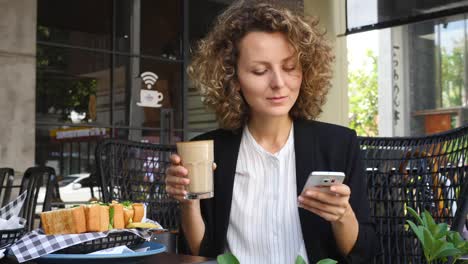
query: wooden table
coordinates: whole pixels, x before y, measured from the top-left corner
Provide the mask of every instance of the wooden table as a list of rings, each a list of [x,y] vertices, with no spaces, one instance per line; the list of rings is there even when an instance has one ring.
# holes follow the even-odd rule
[[[134,262],[140,264],[203,264],[201,263],[208,264],[215,264],[216,262],[215,260],[203,257],[197,256],[186,255],[170,253],[164,253],[166,252],[150,256],[148,256],[144,261]],[[5,259],[0,259],[0,263],[5,264],[18,264],[17,260],[10,258],[3,258]],[[34,260],[27,262],[23,262],[26,264],[35,264]],[[112,263],[118,264],[119,262],[117,261]],[[66,262],[63,263],[66,264]]]

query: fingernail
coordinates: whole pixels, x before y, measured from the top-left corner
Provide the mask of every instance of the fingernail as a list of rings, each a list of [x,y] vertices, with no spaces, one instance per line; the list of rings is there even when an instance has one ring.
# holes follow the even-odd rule
[[[330,189],[331,191],[335,192],[336,191],[336,187],[335,186],[331,186]]]
[[[314,196],[315,193],[312,191],[307,191],[306,194],[310,196]]]
[[[299,202],[303,202],[304,200],[304,198],[300,196],[298,198]]]

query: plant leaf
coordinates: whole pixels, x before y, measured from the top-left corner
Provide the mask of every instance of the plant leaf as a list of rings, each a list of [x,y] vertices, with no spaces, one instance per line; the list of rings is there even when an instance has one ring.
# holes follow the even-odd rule
[[[437,225],[434,220],[430,214],[427,210],[424,210],[423,214],[423,221],[425,221],[426,227],[428,227],[432,234],[434,232],[431,231],[435,230],[435,229]]]
[[[416,226],[415,223],[410,220],[407,220],[407,222],[410,226],[410,227],[417,237],[421,243],[424,249],[425,246],[424,241],[423,227],[421,226]]]
[[[416,211],[412,208],[411,207],[407,207],[408,212],[410,213],[412,217],[416,219],[419,225],[423,225],[423,221]]]
[[[332,259],[328,258],[327,259],[323,259],[316,263],[319,264],[334,264],[338,263],[338,262]]]
[[[437,240],[435,244],[433,249],[433,253],[434,259],[452,256],[460,255],[461,253],[460,249],[455,248],[453,244],[445,241],[439,240]]]
[[[458,232],[454,231],[449,231],[447,235],[447,241],[452,243],[456,246],[460,245],[465,242],[464,240]]]
[[[240,264],[239,261],[233,254],[229,253],[224,253],[226,254],[218,255],[217,259],[217,263],[220,264]]]
[[[301,255],[299,255],[296,257],[295,264],[306,264],[305,260],[303,259]]]
[[[447,235],[447,241],[453,244],[455,247],[456,248],[460,250],[460,255],[458,256],[467,255],[468,255],[468,241],[465,241],[457,231],[449,231]]]
[[[421,217],[422,221],[421,225],[422,225],[427,228],[428,227],[429,227],[427,218],[426,217],[426,209],[422,214],[421,212]]]
[[[430,261],[431,260],[433,259],[432,256],[434,256],[435,247],[438,245],[438,242],[443,242],[440,240],[435,240],[428,228],[424,227],[422,227],[423,231],[424,242],[423,245],[423,249],[425,252],[426,257],[428,257]]]
[[[441,223],[436,225],[431,229],[430,227],[430,230],[435,239],[440,239],[446,236],[449,231],[448,226],[446,223]]]

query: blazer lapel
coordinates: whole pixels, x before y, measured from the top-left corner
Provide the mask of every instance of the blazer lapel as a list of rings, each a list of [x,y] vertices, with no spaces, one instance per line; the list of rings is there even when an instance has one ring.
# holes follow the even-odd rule
[[[300,195],[310,172],[317,170],[319,161],[318,153],[319,153],[318,146],[320,142],[317,141],[316,127],[314,121],[303,121],[299,120],[294,122],[294,135],[296,163],[296,174],[297,194]],[[322,231],[316,229],[323,227],[326,221],[317,215],[310,212],[302,208],[298,208],[303,237],[307,252],[321,252],[323,241],[317,238]],[[313,256],[309,256],[309,262],[314,262],[318,261]]]
[[[313,129],[310,129],[311,126],[310,123],[306,124],[303,120],[294,121],[294,145],[295,149],[296,169],[296,181],[297,195],[299,196],[305,184],[309,174],[313,171],[316,165],[314,161],[316,160],[315,153],[316,139],[314,136]]]
[[[215,208],[216,206],[215,222],[217,226],[216,239],[215,241],[223,241],[224,243],[215,246],[219,247],[219,250],[224,250],[229,220],[232,201],[233,188],[235,173],[242,135],[242,130],[240,130],[235,132],[237,133],[227,132],[215,146],[215,152],[218,157],[217,167],[217,176],[215,179]]]

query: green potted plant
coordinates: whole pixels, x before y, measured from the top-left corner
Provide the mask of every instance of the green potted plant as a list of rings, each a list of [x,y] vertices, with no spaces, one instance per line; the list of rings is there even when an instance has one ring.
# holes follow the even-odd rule
[[[451,257],[451,263],[455,263],[460,257],[468,254],[468,242],[463,239],[459,233],[455,231],[451,231],[446,223],[442,223],[436,224],[429,212],[425,210],[420,216],[414,209],[407,207],[408,211],[417,223],[410,220],[406,220],[411,229],[421,243],[426,261],[430,264],[436,261],[441,260],[447,263]]]

